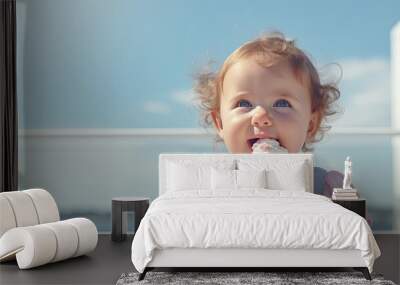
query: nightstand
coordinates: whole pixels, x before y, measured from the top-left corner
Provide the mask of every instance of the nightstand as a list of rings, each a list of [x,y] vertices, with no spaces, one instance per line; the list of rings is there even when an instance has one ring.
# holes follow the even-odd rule
[[[396,230],[392,230],[388,231],[374,231],[374,236],[379,247],[381,252],[381,256],[375,261],[374,266],[374,272],[376,273],[383,274],[386,279],[392,280],[395,284],[399,284],[400,278],[400,231]]]
[[[134,229],[136,233],[136,231],[149,206],[149,198],[139,197],[120,197],[112,199],[112,241],[122,241],[126,239],[127,231],[127,212],[134,212],[135,218],[135,225]]]
[[[365,199],[347,200],[334,200],[332,199],[333,202],[342,206],[343,207],[356,213],[364,218],[366,217],[366,201]]]

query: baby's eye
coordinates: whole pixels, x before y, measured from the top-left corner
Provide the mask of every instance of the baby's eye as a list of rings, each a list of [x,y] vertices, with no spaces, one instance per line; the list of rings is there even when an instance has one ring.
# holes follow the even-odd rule
[[[283,99],[280,99],[276,101],[273,105],[273,107],[286,108],[290,108],[291,106],[291,105],[287,100]]]
[[[237,107],[241,107],[250,108],[252,107],[252,105],[248,100],[242,99],[238,101],[237,106]]]

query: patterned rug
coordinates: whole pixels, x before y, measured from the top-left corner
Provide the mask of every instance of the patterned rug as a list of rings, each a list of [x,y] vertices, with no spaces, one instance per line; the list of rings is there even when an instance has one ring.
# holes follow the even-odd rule
[[[331,285],[336,284],[340,285],[353,284],[380,284],[395,285],[393,281],[384,280],[381,275],[371,275],[373,280],[369,281],[365,279],[361,272],[159,272],[149,271],[142,281],[138,281],[138,273],[123,273],[116,284],[121,285],[146,284],[155,284],[159,285],[168,284],[177,284],[181,285],[186,284],[221,284],[225,285],[238,284],[282,284],[286,285],[299,284],[326,284]]]

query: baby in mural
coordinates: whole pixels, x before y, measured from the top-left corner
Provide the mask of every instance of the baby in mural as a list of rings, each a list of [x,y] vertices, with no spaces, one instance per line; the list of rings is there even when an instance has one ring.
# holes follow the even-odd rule
[[[340,92],[334,84],[323,84],[315,67],[307,55],[295,45],[294,41],[288,40],[280,33],[274,33],[256,39],[244,44],[237,49],[227,58],[218,72],[206,72],[198,74],[196,78],[195,91],[199,95],[200,105],[206,125],[213,125],[217,132],[219,140],[223,141],[230,153],[273,152],[281,152],[296,153],[310,150],[313,143],[322,139],[325,132],[329,127],[326,125],[328,117],[336,113],[334,103],[340,96]]]
[[[205,71],[197,74],[194,88],[199,97],[200,107],[206,127],[213,125],[217,132],[217,141],[223,141],[229,152],[234,153],[252,153],[258,152],[281,153],[296,153],[312,150],[312,144],[322,139],[323,135],[330,128],[327,124],[328,118],[336,113],[336,102],[341,95],[335,84],[322,83],[315,67],[304,51],[297,47],[294,41],[286,39],[281,33],[271,33],[246,43],[235,50],[225,61],[220,69],[216,72]],[[317,166],[314,170],[314,192],[331,197],[333,188],[342,186],[343,176],[340,172],[334,171],[329,172]]]

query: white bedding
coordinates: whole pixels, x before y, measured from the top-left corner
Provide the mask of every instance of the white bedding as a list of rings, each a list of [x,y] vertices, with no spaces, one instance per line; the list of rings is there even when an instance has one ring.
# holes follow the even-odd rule
[[[132,244],[132,261],[136,269],[141,273],[152,259],[154,249],[177,248],[259,248],[344,249],[358,249],[371,273],[374,261],[380,255],[380,251],[373,236],[370,228],[366,220],[354,213],[334,203],[326,197],[306,192],[257,189],[242,189],[238,191],[221,191],[215,192],[195,191],[167,192],[153,201],[145,216],[141,222]]]

